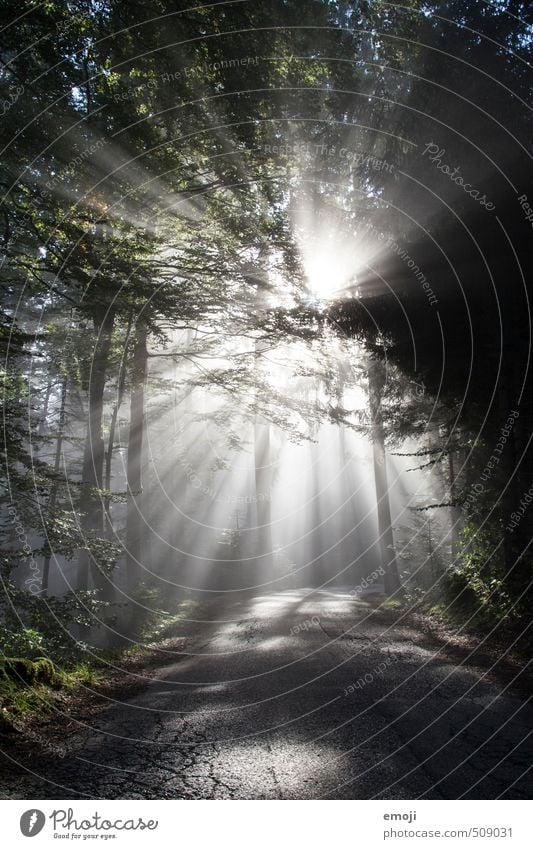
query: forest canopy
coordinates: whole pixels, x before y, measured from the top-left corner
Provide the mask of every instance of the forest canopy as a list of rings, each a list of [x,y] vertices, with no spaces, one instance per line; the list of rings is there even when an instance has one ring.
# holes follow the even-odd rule
[[[371,574],[384,574],[383,591],[391,597],[448,605],[487,624],[525,625],[533,600],[529,503],[533,497],[531,342],[531,72],[532,11],[526,2],[278,0],[208,4],[161,0],[79,0],[19,3],[5,0],[0,60],[1,206],[2,471],[0,497],[2,543],[0,636],[7,658],[46,659],[66,670],[109,649],[152,636],[183,602],[210,594],[261,587],[359,585]],[[331,496],[312,453],[327,433],[326,462],[337,489]],[[372,482],[362,494],[357,478],[368,466]]]

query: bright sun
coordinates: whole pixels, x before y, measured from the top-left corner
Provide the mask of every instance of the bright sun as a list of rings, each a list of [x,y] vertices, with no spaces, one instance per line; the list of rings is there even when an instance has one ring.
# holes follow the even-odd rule
[[[353,262],[346,262],[346,258],[341,251],[335,252],[334,245],[327,246],[330,250],[323,246],[304,258],[304,265],[310,291],[318,300],[328,300],[333,299],[346,289],[352,290],[355,284]]]
[[[338,298],[345,293],[357,296],[357,292],[355,280],[357,272],[361,267],[363,246],[357,232],[352,228],[338,226],[334,219],[330,220],[326,217],[320,217],[311,203],[296,203],[292,214],[293,220],[293,228],[309,292],[317,300],[328,301]]]

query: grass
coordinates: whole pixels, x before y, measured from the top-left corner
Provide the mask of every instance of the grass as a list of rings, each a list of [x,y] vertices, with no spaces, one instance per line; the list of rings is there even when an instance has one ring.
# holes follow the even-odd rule
[[[148,629],[145,635],[146,642],[155,642],[175,636],[176,628],[193,613],[198,606],[198,602],[191,599],[183,601],[179,604],[177,610],[172,614],[165,614],[166,618],[161,622]]]
[[[504,608],[497,616],[494,608],[490,608],[480,600],[474,603],[471,596],[464,598],[450,598],[450,594],[443,594],[440,598],[433,592],[409,591],[402,600],[385,598],[379,604],[379,610],[393,612],[398,612],[403,609],[409,613],[424,617],[432,628],[447,629],[450,634],[459,633],[466,639],[470,638],[474,640],[484,638],[488,639],[487,646],[491,646],[519,662],[529,665],[533,651],[533,633],[527,622],[506,617]]]
[[[180,625],[187,620],[198,606],[198,602],[191,600],[186,600],[179,603],[174,613],[161,612],[156,620],[148,624],[144,629],[138,641],[130,644],[126,647],[118,647],[101,650],[98,657],[94,662],[95,668],[99,669],[107,666],[111,663],[116,664],[122,660],[131,659],[139,660],[144,656],[149,656],[155,645],[175,636]]]
[[[385,598],[379,605],[383,610],[392,611],[400,610],[406,604],[398,599]]]

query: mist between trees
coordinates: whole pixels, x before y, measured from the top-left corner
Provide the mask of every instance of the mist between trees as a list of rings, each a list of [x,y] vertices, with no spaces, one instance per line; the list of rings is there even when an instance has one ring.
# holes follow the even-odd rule
[[[6,655],[73,664],[112,645],[127,646],[173,615],[182,601],[228,592],[340,587],[373,589],[392,598],[453,607],[459,616],[516,628],[531,614],[531,561],[528,521],[509,523],[533,484],[531,375],[529,370],[530,236],[526,190],[532,117],[524,105],[529,24],[497,4],[273,2],[223,7],[176,3],[46,3],[19,17],[17,3],[7,0],[0,86],[2,118],[2,280],[3,412],[1,632]],[[441,17],[461,25],[442,27]]]

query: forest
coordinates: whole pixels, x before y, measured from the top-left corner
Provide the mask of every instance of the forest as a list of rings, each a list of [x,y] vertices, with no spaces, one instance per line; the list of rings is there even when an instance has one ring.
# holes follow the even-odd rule
[[[524,700],[515,719],[510,696],[482,715],[495,684],[487,669],[529,692],[533,593],[533,396],[531,334],[533,192],[531,87],[532,9],[521,0],[402,0],[235,0],[206,4],[199,0],[3,0],[0,48],[2,444],[0,490],[0,796],[12,798],[523,798],[531,793],[531,709]],[[391,729],[406,703],[416,708],[393,728],[400,742],[412,741],[425,772],[399,758]],[[283,753],[302,743],[306,765],[283,772]],[[346,756],[336,767],[320,765],[321,744]],[[486,746],[491,733],[503,728],[505,753]],[[366,711],[370,739],[361,742],[353,728]],[[433,763],[436,738],[449,756]],[[173,741],[159,756],[157,732]]]

